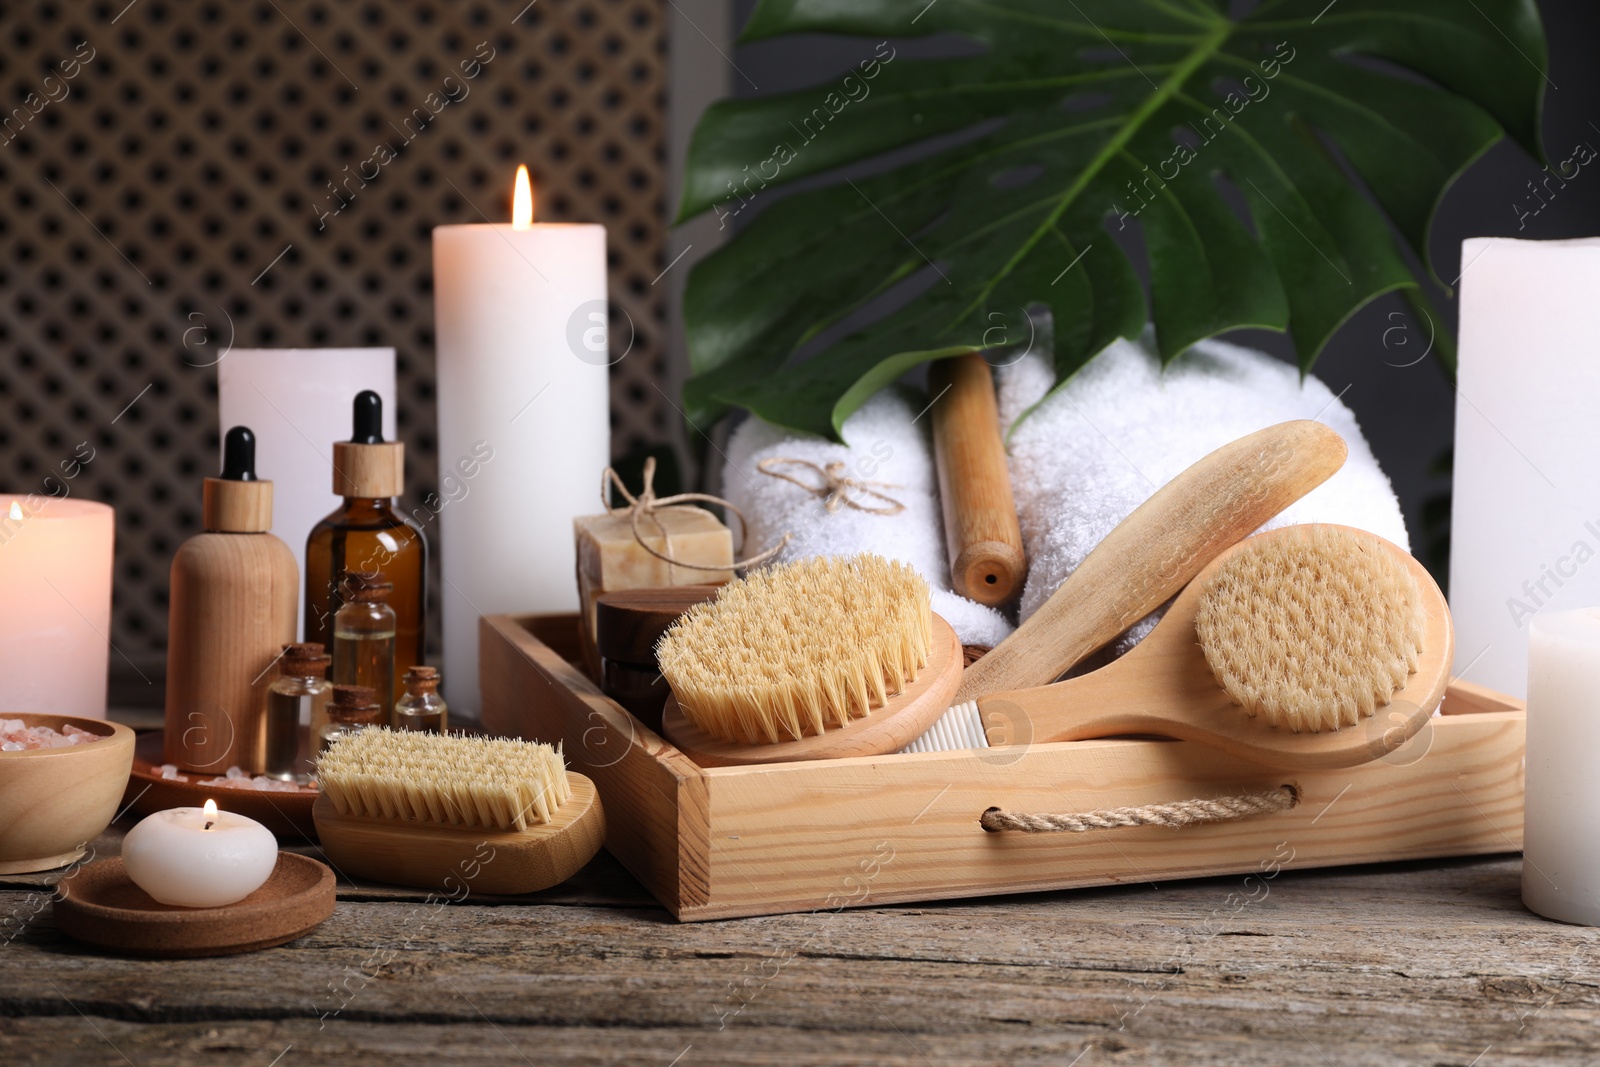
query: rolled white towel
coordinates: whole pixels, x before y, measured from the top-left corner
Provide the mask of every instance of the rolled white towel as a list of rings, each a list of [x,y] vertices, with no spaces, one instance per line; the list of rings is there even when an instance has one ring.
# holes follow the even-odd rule
[[[777,561],[871,552],[912,565],[930,585],[933,610],[949,622],[964,644],[995,646],[1014,628],[999,612],[951,592],[928,418],[921,417],[927,402],[899,389],[886,389],[873,396],[844,423],[844,445],[780,428],[751,416],[734,431],[728,446],[722,480],[722,495],[742,511],[751,524],[744,552],[762,551],[789,531],[794,539]],[[768,458],[799,458],[825,468],[829,462],[843,462],[846,476],[861,482],[889,483],[895,487],[876,489],[904,506],[896,515],[875,514],[845,506],[829,513],[821,497],[785,480],[759,471],[758,464]],[[810,484],[820,482],[815,473],[798,467],[779,468]],[[858,499],[866,507],[884,507],[883,502],[861,494]]]
[[[1410,551],[1401,507],[1350,411],[1320,380],[1264,353],[1223,342],[1202,342],[1163,370],[1148,336],[1139,343],[1117,341],[1088,363],[1063,390],[1027,417],[1010,439],[1009,466],[1030,570],[1020,604],[1020,618],[1027,619],[1111,530],[1160,487],[1212,450],[1263,427],[1293,419],[1318,419],[1341,434],[1349,446],[1349,459],[1338,473],[1262,528],[1313,522],[1337,523],[1365,529]],[[998,372],[1001,424],[1008,426],[1051,387],[1053,375],[1043,358],[1032,354]],[[1154,616],[1135,627],[1121,644],[1123,651],[1154,625]]]

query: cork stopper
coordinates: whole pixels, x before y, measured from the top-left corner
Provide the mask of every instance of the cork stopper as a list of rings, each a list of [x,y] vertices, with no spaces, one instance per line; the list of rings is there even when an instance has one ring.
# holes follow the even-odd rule
[[[286,644],[283,648],[280,664],[280,671],[285,676],[305,678],[322,678],[331,663],[331,657],[327,655],[323,644],[313,642]]]
[[[393,584],[377,572],[353,571],[346,570],[342,582],[345,602],[386,602],[393,591]]]
[[[439,683],[439,673],[436,668],[428,666],[412,666],[407,671],[404,677],[404,682],[408,693],[417,697],[436,694]]]
[[[404,491],[404,445],[398,442],[384,442],[382,435],[382,399],[374,390],[364,390],[354,398],[352,409],[352,439],[347,442],[335,442],[333,449],[333,490],[338,496],[369,499],[397,497]]]
[[[376,701],[376,692],[372,687],[366,686],[336,684],[332,687],[333,695],[327,711],[330,720],[343,723],[374,725],[381,725],[384,719],[382,709]]]
[[[272,482],[258,479],[255,472],[255,436],[247,426],[235,426],[228,431],[224,439],[223,468],[219,477],[204,479],[202,495],[202,525],[205,530],[215,532],[258,533],[268,531],[272,524]]]

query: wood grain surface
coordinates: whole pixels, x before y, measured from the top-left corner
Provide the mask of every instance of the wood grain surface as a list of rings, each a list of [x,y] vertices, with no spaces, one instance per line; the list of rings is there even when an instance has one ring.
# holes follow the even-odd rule
[[[0,916],[11,916],[0,952],[0,1061],[10,1065],[111,1064],[458,1064],[884,1064],[1268,1065],[1273,1064],[1473,1065],[1591,1063],[1600,1008],[1600,932],[1541,920],[1520,906],[1516,857],[1419,863],[1038,894],[941,906],[894,906],[689,925],[673,924],[604,853],[569,885],[512,906],[344,901],[313,934],[285,946],[234,959],[145,962],[92,953],[64,938],[16,878],[1,879]]]

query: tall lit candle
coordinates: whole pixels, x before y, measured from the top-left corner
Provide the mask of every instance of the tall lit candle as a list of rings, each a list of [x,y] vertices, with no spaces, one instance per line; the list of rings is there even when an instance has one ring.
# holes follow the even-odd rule
[[[32,712],[102,718],[106,715],[114,536],[114,511],[105,504],[33,494],[0,496],[0,634],[0,712]]]
[[[443,682],[452,708],[479,715],[478,620],[481,613],[574,611],[577,607],[573,519],[596,510],[600,476],[609,459],[607,304],[605,230],[597,224],[533,224],[534,208],[525,168],[519,168],[511,224],[442,225],[433,231],[437,353],[444,667]]]
[[[1523,899],[1528,908],[1550,918],[1593,926],[1600,925],[1600,837],[1595,828],[1595,813],[1600,810],[1600,607],[1540,614],[1531,619],[1528,653],[1527,737],[1525,777]]]

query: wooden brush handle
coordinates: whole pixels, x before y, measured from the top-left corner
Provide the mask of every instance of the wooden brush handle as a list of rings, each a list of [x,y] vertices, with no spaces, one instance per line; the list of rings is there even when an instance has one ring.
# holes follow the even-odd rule
[[[955,703],[996,692],[1048,684],[1176,594],[1219,553],[1240,540],[1331,476],[1344,462],[1348,449],[1338,433],[1315,421],[1299,420],[1274,425],[1219,448],[1180,473],[1119,524],[1031,617],[995,649],[965,671]]]
[[[930,387],[936,399],[933,408],[933,436],[953,591],[986,605],[1004,604],[1019,592],[1026,574],[1025,556],[1007,466],[991,372],[982,355],[972,354],[935,361],[930,370]]]
[[[1219,554],[1175,600],[1153,632],[1126,655],[1101,669],[1055,684],[989,694],[978,701],[982,722],[1003,728],[1000,744],[1047,743],[1132,735],[1160,735],[1204,744],[1244,759],[1290,771],[1355,766],[1392,753],[1421,729],[1445,695],[1454,656],[1454,635],[1448,605],[1426,569],[1411,556],[1384,541],[1380,546],[1411,570],[1424,615],[1416,668],[1386,705],[1362,723],[1330,731],[1298,733],[1245,712],[1218,683],[1197,635],[1195,622],[1204,588],[1234,554],[1249,551],[1250,544],[1292,538],[1311,528],[1302,526],[1269,531]]]

